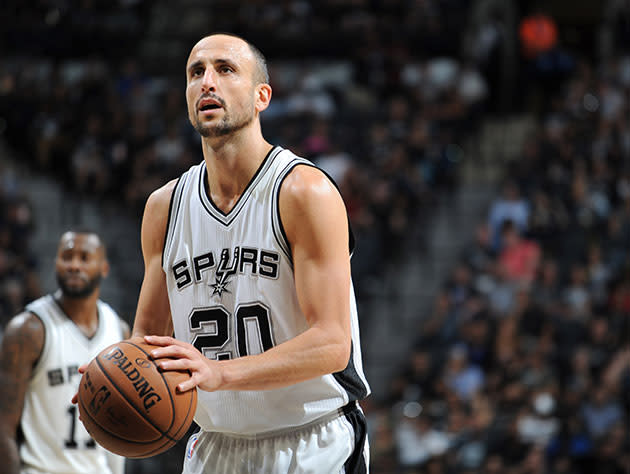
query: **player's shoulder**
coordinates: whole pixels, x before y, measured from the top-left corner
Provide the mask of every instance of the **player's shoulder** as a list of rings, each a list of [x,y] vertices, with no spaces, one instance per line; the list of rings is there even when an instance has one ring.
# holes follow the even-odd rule
[[[311,164],[305,163],[297,163],[286,176],[283,181],[280,191],[284,198],[286,199],[299,201],[305,199],[309,201],[324,198],[335,198],[340,195],[335,185],[332,181],[322,170]]]
[[[3,350],[13,350],[18,347],[23,353],[27,349],[37,357],[43,348],[45,340],[45,326],[42,320],[35,314],[29,311],[24,311],[11,318],[5,327],[2,336],[2,344]]]
[[[153,191],[149,196],[147,201],[147,205],[160,206],[169,205],[171,197],[178,181],[178,179],[173,179],[162,186]]]
[[[178,180],[174,179],[153,191],[149,196],[146,203],[144,212],[145,216],[149,216],[152,218],[167,218],[171,200],[171,199]]]

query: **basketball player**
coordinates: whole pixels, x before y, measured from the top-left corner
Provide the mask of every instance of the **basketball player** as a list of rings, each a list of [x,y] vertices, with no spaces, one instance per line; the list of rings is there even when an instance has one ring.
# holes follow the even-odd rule
[[[59,290],[27,304],[25,312],[14,317],[7,325],[0,347],[0,472],[7,474],[71,473],[82,474],[122,474],[124,470],[124,458],[113,455],[94,443],[78,419],[77,407],[69,402],[78,389],[80,378],[77,368],[91,360],[105,347],[129,336],[129,328],[107,304],[99,300],[100,280],[108,274],[109,267],[104,246],[99,236],[92,232],[68,231],[61,236],[58,246],[55,265]]]
[[[187,84],[186,93],[189,118],[200,135],[204,161],[149,196],[143,219],[142,235],[145,275],[140,293],[133,334],[161,347],[151,353],[163,370],[190,370],[192,377],[178,387],[182,391],[199,388],[196,418],[200,431],[189,439],[183,473],[362,473],[368,470],[368,448],[365,419],[357,402],[370,393],[362,370],[357,315],[350,273],[350,233],[344,203],[333,183],[309,162],[278,146],[273,146],[263,138],[259,116],[268,106],[272,97],[265,60],[258,49],[238,36],[216,33],[200,40],[192,49],[186,67]]]

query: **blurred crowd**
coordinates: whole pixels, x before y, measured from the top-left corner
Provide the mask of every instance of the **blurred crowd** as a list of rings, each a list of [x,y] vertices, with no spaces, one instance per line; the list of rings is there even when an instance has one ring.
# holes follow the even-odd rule
[[[375,472],[450,474],[620,474],[630,472],[630,56],[614,55],[596,65],[580,60],[557,92],[546,98],[546,108],[518,158],[510,164],[501,191],[490,206],[487,218],[478,228],[436,300],[431,316],[423,319],[406,366],[394,379],[388,401],[369,407],[372,431],[371,445]]]
[[[463,156],[464,141],[473,133],[487,95],[487,82],[474,65],[459,58],[453,42],[432,43],[430,32],[443,38],[465,21],[467,1],[415,2],[413,15],[402,9],[404,2],[359,2],[327,1],[317,10],[308,2],[282,2],[275,6],[253,1],[242,7],[219,1],[215,7],[227,14],[219,16],[209,28],[242,31],[255,42],[261,32],[288,20],[285,15],[298,15],[322,38],[332,38],[338,33],[355,39],[342,49],[345,57],[303,61],[303,54],[316,51],[295,49],[294,56],[278,38],[260,37],[260,45],[269,60],[274,97],[270,108],[263,115],[263,130],[268,139],[314,161],[334,177],[345,196],[352,223],[361,243],[353,262],[359,288],[362,279],[396,257],[402,243],[420,232],[435,200],[456,186],[457,166]],[[35,169],[50,173],[63,183],[73,199],[88,197],[115,202],[139,217],[148,194],[201,159],[198,136],[188,122],[184,93],[184,66],[189,44],[180,58],[181,69],[171,65],[158,72],[148,72],[132,47],[117,59],[95,53],[70,55],[73,43],[67,44],[61,25],[71,23],[69,10],[57,9],[52,13],[33,9],[50,24],[49,32],[60,32],[61,38],[48,47],[58,52],[56,56],[41,56],[28,50],[14,52],[0,59],[0,114],[7,120],[6,136]],[[88,19],[101,15],[110,19],[105,4],[84,1],[80,13]],[[95,37],[96,45],[106,51],[103,26]],[[144,2],[131,2],[127,14],[145,10]],[[246,20],[259,10],[265,13],[253,28]],[[406,25],[387,40],[387,36],[404,16]],[[130,22],[112,20],[105,23],[126,29]],[[449,11],[446,4],[458,5],[457,15]],[[417,22],[434,26],[417,30]],[[5,35],[17,35],[15,25]],[[309,37],[300,29],[302,41]]]
[[[467,143],[486,113],[497,76],[488,77],[480,49],[507,38],[481,32],[475,42],[476,57],[461,55],[463,34],[472,0],[364,0],[212,2],[221,15],[185,15],[183,1],[180,26],[191,34],[178,63],[145,68],[140,47],[156,11],[169,3],[128,0],[109,2],[83,0],[76,9],[63,2],[35,2],[0,17],[0,132],[30,167],[59,179],[71,200],[86,198],[104,200],[138,217],[149,193],[201,159],[198,137],[188,122],[184,94],[184,57],[200,35],[216,29],[243,33],[268,56],[274,97],[263,117],[263,130],[268,139],[316,162],[338,181],[359,243],[352,263],[357,286],[396,261],[407,244],[419,247],[434,204],[458,187],[457,174]],[[546,79],[539,100],[537,128],[508,172],[501,190],[439,295],[429,318],[421,316],[412,355],[394,378],[388,399],[367,401],[374,472],[446,474],[618,474],[629,471],[630,353],[627,336],[630,332],[630,57],[613,53],[596,65],[557,50],[558,30],[544,18],[551,34],[546,43],[525,27],[520,34],[540,45],[524,61],[532,61],[526,80]],[[0,170],[0,315],[8,318],[39,293],[36,251],[28,246],[35,224],[26,192],[7,168]],[[627,16],[612,26],[627,24]]]
[[[14,173],[9,169],[4,168],[0,164],[0,335],[4,325],[9,317],[23,310],[25,304],[34,298],[40,295],[40,285],[39,281],[36,250],[30,247],[30,238],[35,226],[30,201],[26,191],[18,184]]]

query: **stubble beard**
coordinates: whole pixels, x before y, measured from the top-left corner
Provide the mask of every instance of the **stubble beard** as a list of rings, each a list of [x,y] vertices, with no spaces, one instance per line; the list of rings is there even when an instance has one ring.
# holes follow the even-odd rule
[[[58,272],[56,276],[59,288],[61,289],[64,296],[71,299],[80,299],[85,298],[93,294],[93,293],[100,285],[102,278],[100,274],[91,279],[87,281],[83,287],[78,288],[67,285],[64,279]]]
[[[224,137],[235,133],[250,125],[254,121],[253,103],[249,106],[250,114],[243,113],[241,116],[231,119],[226,109],[224,108],[225,114],[217,124],[203,125],[198,113],[194,115],[193,126],[202,137],[207,138],[211,138]]]

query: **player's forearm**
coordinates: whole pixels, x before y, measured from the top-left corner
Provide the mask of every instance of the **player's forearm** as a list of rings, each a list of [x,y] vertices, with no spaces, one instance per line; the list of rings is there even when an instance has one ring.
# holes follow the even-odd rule
[[[19,474],[20,466],[20,462],[18,445],[15,437],[9,436],[5,434],[0,434],[0,459],[2,463],[2,472],[8,474]]]
[[[168,297],[162,271],[160,267],[154,262],[147,271],[141,288],[132,331],[132,337],[150,335],[160,335],[167,336],[172,334],[173,330]]]
[[[343,370],[348,365],[350,354],[350,342],[342,335],[335,337],[322,328],[313,327],[298,336],[258,355],[218,362],[217,366],[221,373],[219,390],[266,390],[278,388],[301,382],[323,375]]]

